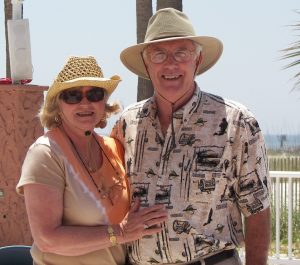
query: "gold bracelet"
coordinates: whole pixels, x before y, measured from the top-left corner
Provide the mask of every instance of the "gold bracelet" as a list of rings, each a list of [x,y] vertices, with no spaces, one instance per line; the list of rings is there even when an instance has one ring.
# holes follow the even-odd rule
[[[109,235],[109,239],[111,243],[112,246],[116,246],[118,244],[117,242],[117,238],[115,234],[114,233],[113,227],[109,225],[108,224],[108,228],[107,230]]]

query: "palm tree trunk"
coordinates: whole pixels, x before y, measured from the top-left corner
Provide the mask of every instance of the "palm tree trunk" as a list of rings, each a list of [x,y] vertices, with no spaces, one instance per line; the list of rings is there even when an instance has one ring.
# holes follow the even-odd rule
[[[148,23],[148,21],[152,15],[152,0],[136,0],[136,7],[137,29],[137,43],[140,43],[144,41],[144,39]],[[152,96],[154,92],[153,86],[151,81],[138,77],[138,84],[137,101],[143,100]],[[172,7],[178,10],[182,11],[182,0],[157,0],[157,10],[168,7]]]
[[[164,8],[171,7],[172,7],[178,10],[182,11],[182,0],[157,0],[157,10]]]
[[[148,21],[152,15],[152,0],[136,0],[136,8],[137,30],[137,43],[140,43],[144,41],[144,39],[148,23]],[[138,80],[138,84],[137,101],[141,101],[142,100],[151,97],[153,94],[153,87],[151,81],[139,77]]]

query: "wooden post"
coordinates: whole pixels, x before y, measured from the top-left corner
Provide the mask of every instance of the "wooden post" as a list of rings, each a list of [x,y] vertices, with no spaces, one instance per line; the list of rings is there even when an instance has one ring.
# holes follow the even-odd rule
[[[24,202],[24,198],[16,193],[15,188],[20,176],[22,164],[29,146],[40,136],[45,132],[40,123],[37,115],[44,99],[44,91],[49,88],[45,86],[25,85],[0,85],[0,246],[19,244],[31,245],[32,240],[25,207]]]

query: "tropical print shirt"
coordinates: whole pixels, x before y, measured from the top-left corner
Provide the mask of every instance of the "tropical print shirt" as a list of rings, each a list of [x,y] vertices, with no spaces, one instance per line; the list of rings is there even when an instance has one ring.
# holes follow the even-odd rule
[[[161,130],[154,98],[139,102],[124,110],[112,131],[112,136],[119,139],[125,148],[125,162],[130,184],[132,200],[139,195],[143,207],[155,204],[164,204],[168,210],[168,220],[162,224],[163,231],[155,235],[145,237],[135,242],[128,247],[131,263],[143,264],[185,263],[213,253],[243,245],[244,239],[241,213],[246,217],[252,215],[269,207],[269,178],[267,156],[263,137],[258,123],[250,111],[242,105],[202,91],[197,87],[193,96],[187,104],[173,114],[173,120],[164,137]]]

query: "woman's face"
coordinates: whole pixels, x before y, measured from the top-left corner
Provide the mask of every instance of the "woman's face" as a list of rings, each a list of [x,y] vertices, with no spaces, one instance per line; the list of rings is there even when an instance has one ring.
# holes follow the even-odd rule
[[[69,129],[82,136],[86,131],[92,131],[99,122],[105,115],[105,105],[107,101],[107,97],[104,89],[95,87],[86,86],[86,87],[71,88],[66,90],[61,93],[59,97],[59,101],[60,115],[62,120],[62,124]]]

